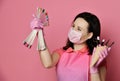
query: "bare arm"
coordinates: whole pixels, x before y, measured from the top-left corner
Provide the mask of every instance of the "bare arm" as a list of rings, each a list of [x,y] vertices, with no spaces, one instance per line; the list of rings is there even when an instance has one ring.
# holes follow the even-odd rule
[[[91,80],[89,81],[101,81],[99,72],[95,73],[90,73],[90,78]]]
[[[45,68],[50,68],[54,66],[55,66],[58,61],[60,56],[58,55],[60,54],[56,53],[50,54],[49,50],[47,48],[46,50],[40,51],[39,52],[40,57],[43,65]]]
[[[101,81],[105,81],[106,79],[106,67],[105,66],[101,66],[103,67],[99,67],[101,68],[99,69]]]
[[[90,75],[91,81],[105,81],[106,79],[106,67],[105,66],[101,66],[99,69],[99,72],[95,73],[93,73]]]

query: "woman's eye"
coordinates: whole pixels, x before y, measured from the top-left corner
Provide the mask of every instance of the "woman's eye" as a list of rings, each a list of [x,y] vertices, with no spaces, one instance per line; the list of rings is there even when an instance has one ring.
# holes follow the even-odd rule
[[[71,27],[76,27],[74,25]]]
[[[79,31],[82,31],[80,30],[82,29],[78,28]]]

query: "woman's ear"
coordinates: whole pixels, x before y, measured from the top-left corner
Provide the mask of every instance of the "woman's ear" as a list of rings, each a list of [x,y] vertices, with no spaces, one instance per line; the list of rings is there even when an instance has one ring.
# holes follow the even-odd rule
[[[88,35],[88,39],[91,39],[93,35],[93,32],[90,32]]]

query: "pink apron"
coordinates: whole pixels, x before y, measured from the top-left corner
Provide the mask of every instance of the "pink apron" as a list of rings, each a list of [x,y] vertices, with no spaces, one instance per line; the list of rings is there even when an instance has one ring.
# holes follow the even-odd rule
[[[58,64],[56,66],[58,81],[90,81],[89,78],[89,69],[90,55],[87,54],[89,53],[87,48],[83,48],[83,49],[78,51],[74,51],[72,48],[68,48],[66,51],[62,52],[59,50],[58,53],[60,54],[60,58]]]

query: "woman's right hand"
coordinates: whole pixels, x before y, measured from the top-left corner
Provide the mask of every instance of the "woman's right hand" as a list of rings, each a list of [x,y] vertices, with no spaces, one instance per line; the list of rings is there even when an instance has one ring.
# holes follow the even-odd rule
[[[37,8],[37,12],[36,15],[33,14],[34,19],[32,20],[30,24],[32,29],[43,29],[44,26],[48,26],[49,24],[48,14],[47,13],[45,9],[41,8]]]

